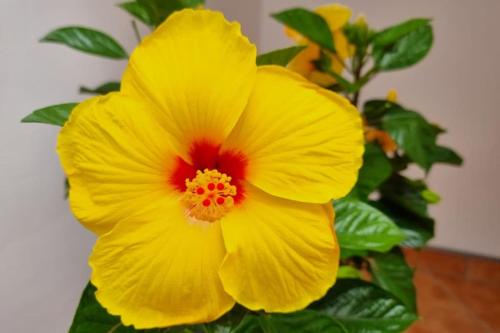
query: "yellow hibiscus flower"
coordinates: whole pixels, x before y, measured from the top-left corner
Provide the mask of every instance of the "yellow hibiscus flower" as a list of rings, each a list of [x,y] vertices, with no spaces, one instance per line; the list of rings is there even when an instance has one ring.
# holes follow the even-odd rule
[[[317,7],[314,11],[325,19],[331,31],[334,41],[337,56],[330,56],[331,66],[332,71],[339,74],[344,70],[344,60],[348,58],[352,53],[352,47],[349,43],[342,29],[349,20],[352,14],[350,8],[340,4],[331,4]],[[320,47],[292,29],[285,27],[285,34],[294,40],[299,44],[308,46],[298,54],[288,65],[289,68],[315,83],[325,87],[335,84],[336,80],[330,75],[317,70],[314,62],[320,59],[321,51]]]
[[[361,121],[356,109],[344,98],[310,83],[287,69],[275,66],[256,67],[256,48],[241,34],[239,24],[227,22],[221,13],[204,10],[183,10],[172,15],[134,50],[123,77],[121,91],[85,101],[75,108],[58,138],[58,152],[71,186],[69,198],[72,211],[83,225],[97,234],[98,238],[89,260],[92,269],[91,282],[97,287],[96,298],[111,314],[119,315],[125,325],[147,328],[213,321],[228,311],[237,302],[253,310],[288,312],[303,308],[323,295],[335,281],[340,251],[332,228],[333,212],[330,200],[345,195],[355,183],[363,149]]]

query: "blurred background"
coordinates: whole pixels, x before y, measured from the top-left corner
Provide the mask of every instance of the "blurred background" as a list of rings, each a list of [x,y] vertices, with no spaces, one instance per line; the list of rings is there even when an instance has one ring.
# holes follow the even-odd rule
[[[54,149],[59,128],[33,124],[21,124],[20,119],[35,109],[48,105],[82,100],[78,93],[78,84],[93,86],[119,78],[126,63],[85,55],[65,47],[38,43],[38,39],[54,28],[65,25],[92,26],[109,33],[132,51],[135,41],[129,16],[116,7],[118,0],[0,0],[0,290],[0,332],[67,332],[81,292],[90,275],[86,260],[95,239],[73,219],[64,199],[63,186],[64,177]],[[430,243],[433,247],[496,259],[500,259],[500,178],[494,175],[500,167],[499,133],[500,115],[500,72],[498,65],[500,50],[498,20],[500,1],[496,0],[352,0],[340,2],[352,8],[355,17],[359,12],[365,14],[371,27],[381,28],[412,17],[433,17],[435,44],[429,56],[411,69],[380,75],[363,90],[362,99],[385,96],[390,87],[398,89],[400,102],[410,108],[418,108],[428,119],[444,126],[449,132],[442,137],[442,143],[455,149],[463,155],[466,164],[461,168],[437,165],[428,176],[432,190],[441,194],[443,200],[431,210],[437,221],[436,238]],[[295,6],[312,8],[331,1],[263,0],[207,0],[207,7],[222,10],[228,18],[240,21],[244,31],[262,52],[293,45],[284,35],[282,26],[269,17],[271,13]],[[426,259],[431,262],[428,270],[441,270],[450,275],[467,274],[467,262],[458,260],[456,256],[441,257],[437,254]],[[486,322],[476,323],[477,330],[471,331],[465,326],[458,326],[456,332],[492,332],[500,327],[486,317]],[[499,302],[496,288],[493,297],[480,302],[499,311]],[[500,286],[499,271],[485,269],[487,274]],[[449,332],[437,329],[421,332]],[[459,307],[455,316],[461,317]]]

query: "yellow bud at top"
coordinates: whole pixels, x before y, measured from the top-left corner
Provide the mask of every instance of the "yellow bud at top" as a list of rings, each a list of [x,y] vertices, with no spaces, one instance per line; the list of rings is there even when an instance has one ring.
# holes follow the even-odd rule
[[[396,89],[390,89],[387,94],[386,98],[389,102],[396,103],[398,99],[398,93]]]

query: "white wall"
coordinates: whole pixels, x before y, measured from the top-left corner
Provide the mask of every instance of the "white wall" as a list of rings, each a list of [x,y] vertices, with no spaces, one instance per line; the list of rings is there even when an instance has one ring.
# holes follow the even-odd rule
[[[63,197],[63,176],[55,151],[57,127],[18,123],[22,117],[38,107],[62,102],[77,101],[83,98],[77,94],[78,84],[96,85],[107,80],[119,78],[125,63],[84,55],[62,46],[36,43],[39,38],[58,25],[78,24],[96,27],[112,34],[130,50],[135,44],[128,16],[113,6],[119,0],[0,0],[0,315],[0,330],[11,333],[39,332],[44,333],[66,332],[82,289],[88,279],[87,257],[95,239],[72,218]],[[495,90],[499,85],[496,61],[500,59],[497,29],[494,24],[500,5],[498,1],[449,0],[431,1],[378,0],[374,1],[345,1],[357,10],[363,10],[377,27],[416,15],[434,16],[436,29],[436,47],[426,61],[411,70],[385,75],[369,86],[365,96],[381,96],[390,87],[398,87],[402,101],[423,111],[429,118],[447,126],[451,132],[443,140],[463,152],[467,160],[464,169],[442,167],[432,171],[430,184],[444,196],[444,202],[433,211],[439,220],[437,245],[500,257],[500,250],[495,241],[500,233],[497,191],[499,179],[492,176],[499,166],[498,150],[493,146],[499,141],[496,126],[499,122],[496,108],[500,103],[500,95]],[[270,12],[286,8],[292,4],[306,6],[316,5],[322,1],[283,1],[211,0],[209,6],[223,9],[228,17],[242,21],[245,31],[266,50],[289,44],[281,35],[282,28],[267,17]]]
[[[450,132],[442,136],[442,143],[458,149],[466,160],[463,168],[437,166],[430,173],[430,186],[442,195],[443,201],[430,209],[437,221],[436,238],[431,245],[500,258],[500,177],[497,173],[500,167],[500,151],[497,146],[500,141],[500,66],[500,45],[498,21],[500,10],[500,1],[496,0],[346,0],[341,2],[352,8],[354,13],[364,13],[368,18],[369,23],[375,27],[382,28],[412,17],[432,17],[435,30],[435,44],[429,56],[421,63],[409,69],[381,75],[368,85],[362,98],[383,97],[389,88],[397,88],[402,104],[420,111],[429,119],[444,126]],[[270,17],[269,13],[296,6],[312,8],[329,1],[272,0],[263,2],[261,8],[260,44],[263,50],[269,50],[291,44],[283,35],[283,28]]]

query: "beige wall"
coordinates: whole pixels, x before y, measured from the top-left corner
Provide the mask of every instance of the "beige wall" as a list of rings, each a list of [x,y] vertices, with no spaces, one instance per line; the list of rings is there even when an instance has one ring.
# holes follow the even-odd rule
[[[89,277],[86,260],[94,238],[74,221],[63,198],[63,177],[54,148],[58,128],[18,123],[20,119],[35,108],[55,103],[80,100],[77,90],[78,83],[92,85],[119,77],[125,63],[83,55],[60,46],[36,43],[40,37],[54,27],[69,24],[89,25],[108,31],[130,50],[134,44],[128,16],[115,8],[113,0],[0,0],[0,286],[0,330],[11,333],[39,332],[44,333],[66,332],[81,291]],[[493,176],[499,165],[499,154],[495,146],[499,141],[497,129],[500,99],[497,61],[500,57],[500,49],[495,21],[500,10],[500,1],[486,1],[460,0],[410,1],[346,1],[357,11],[364,11],[375,26],[383,26],[404,18],[418,15],[435,17],[436,47],[426,61],[411,70],[385,75],[368,87],[365,97],[383,95],[389,87],[397,87],[404,103],[422,110],[427,117],[447,126],[450,131],[443,141],[461,150],[468,161],[463,169],[441,167],[431,172],[431,185],[444,196],[444,202],[433,210],[439,221],[437,245],[500,257],[500,249],[498,245],[500,206],[498,198],[499,178]],[[225,10],[229,18],[241,20],[245,30],[265,51],[289,44],[281,35],[282,28],[268,17],[268,13],[293,5],[312,6],[322,1],[287,1],[211,0],[208,5]]]
[[[381,28],[411,17],[432,17],[435,30],[435,45],[427,59],[412,68],[381,75],[368,86],[362,97],[367,98],[384,96],[387,90],[393,87],[398,89],[402,104],[421,111],[427,118],[440,124],[450,131],[442,137],[442,143],[454,147],[464,155],[465,163],[463,168],[439,166],[432,170],[429,177],[431,187],[443,196],[442,202],[430,210],[437,220],[437,235],[432,245],[500,258],[500,177],[497,173],[500,167],[500,151],[498,147],[500,140],[500,42],[498,20],[500,1],[496,0],[347,0],[341,2],[353,8],[354,13],[365,13],[371,25]],[[260,44],[263,51],[289,45],[289,41],[282,35],[282,27],[269,17],[269,13],[276,12],[293,6],[312,7],[331,1],[263,0],[261,7]]]

